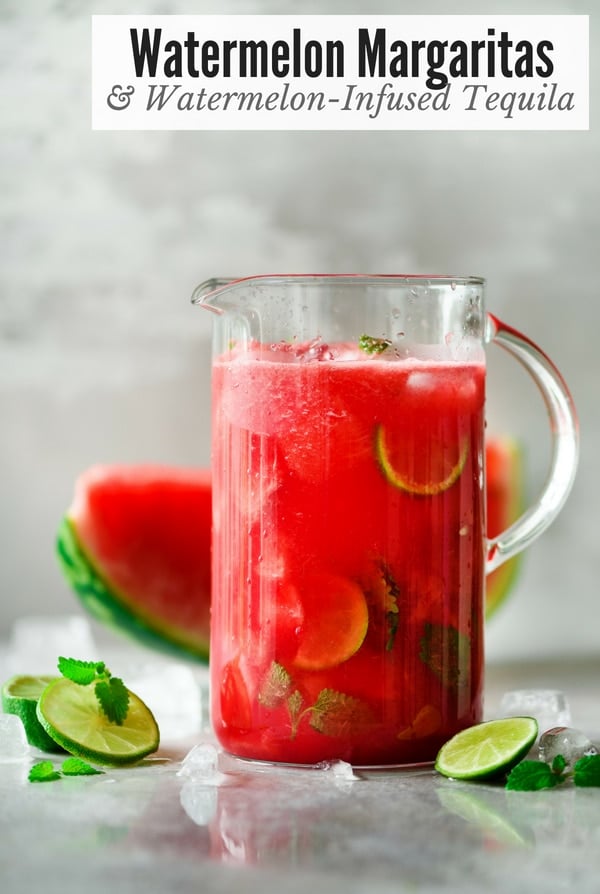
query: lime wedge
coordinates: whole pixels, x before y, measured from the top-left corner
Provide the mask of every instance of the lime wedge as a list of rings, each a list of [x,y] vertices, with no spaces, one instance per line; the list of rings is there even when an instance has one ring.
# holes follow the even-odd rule
[[[481,723],[459,732],[444,745],[438,753],[435,764],[435,769],[444,776],[459,779],[471,779],[491,777],[508,771],[525,756],[537,738],[538,728],[536,720],[530,717],[510,717]]]
[[[366,635],[369,619],[368,608],[363,591],[354,581],[333,573],[321,572],[307,575],[298,589],[303,611],[303,621],[300,627],[300,644],[294,662],[297,667],[307,670],[318,670],[333,667],[344,662],[358,651]]]
[[[43,751],[59,752],[63,750],[46,732],[37,717],[36,710],[38,701],[42,692],[48,684],[57,678],[53,676],[37,676],[15,675],[2,686],[2,707],[4,712],[18,716],[22,721],[29,744]]]
[[[375,432],[375,453],[380,468],[389,484],[402,491],[418,496],[435,496],[451,488],[460,477],[465,467],[469,449],[469,444],[467,440],[454,444],[437,445],[436,450],[430,449],[417,454],[409,451],[407,456],[394,450],[394,445],[388,443],[388,439],[383,425],[377,425]],[[423,467],[419,472],[413,467],[421,463]]]
[[[109,720],[101,710],[92,684],[86,686],[77,684],[66,678],[61,677],[52,682],[44,689],[37,706],[37,716],[49,736],[67,751],[80,758],[103,764],[115,765],[130,764],[157,750],[159,743],[159,730],[151,711],[135,694],[129,691],[129,708],[124,722],[120,725]]]

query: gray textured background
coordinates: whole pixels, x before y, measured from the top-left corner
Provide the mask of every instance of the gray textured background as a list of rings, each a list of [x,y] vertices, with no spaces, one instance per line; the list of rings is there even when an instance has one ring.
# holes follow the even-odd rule
[[[69,613],[77,608],[57,569],[52,546],[59,519],[70,501],[75,476],[94,461],[209,463],[210,315],[189,306],[193,286],[207,276],[280,271],[444,272],[483,274],[488,280],[488,307],[539,342],[555,360],[571,386],[581,417],[582,451],[578,481],[560,520],[528,553],[514,597],[489,627],[488,654],[491,660],[521,655],[597,653],[600,647],[598,596],[598,322],[596,263],[600,235],[597,109],[598,27],[591,21],[591,129],[590,133],[93,133],[90,128],[90,14],[119,13],[347,13],[372,11],[365,2],[204,2],[92,3],[85,0],[0,0],[0,635],[18,615]],[[490,356],[489,427],[517,433],[526,446],[530,493],[544,480],[548,438],[544,411],[534,387],[502,356]],[[591,5],[581,2],[519,2],[401,3],[381,0],[377,13],[589,13]]]

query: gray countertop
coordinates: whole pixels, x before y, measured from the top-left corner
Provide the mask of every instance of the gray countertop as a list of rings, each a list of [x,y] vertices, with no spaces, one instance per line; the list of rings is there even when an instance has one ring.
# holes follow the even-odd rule
[[[131,769],[109,770],[103,775],[34,785],[26,780],[29,767],[41,754],[34,752],[24,760],[0,763],[0,889],[7,894],[53,893],[119,894],[123,892],[234,891],[306,892],[310,887],[333,894],[428,891],[551,892],[600,890],[600,789],[563,788],[533,793],[508,792],[498,785],[449,781],[431,770],[355,773],[354,779],[330,770],[279,768],[249,764],[219,753],[217,770],[198,776],[182,774],[182,759],[197,742],[211,743],[206,726],[195,735],[163,742],[156,756]],[[526,687],[560,688],[568,695],[575,726],[600,739],[600,700],[597,693],[600,661],[583,662],[489,667],[487,674],[487,714],[492,717],[504,690]]]

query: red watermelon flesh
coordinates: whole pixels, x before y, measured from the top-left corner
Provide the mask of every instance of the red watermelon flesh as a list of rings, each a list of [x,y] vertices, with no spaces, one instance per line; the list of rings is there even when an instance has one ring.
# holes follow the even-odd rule
[[[71,553],[78,548],[99,580],[94,579],[92,589],[74,578],[73,573],[67,575],[88,609],[99,618],[125,629],[154,646],[184,652],[203,661],[208,658],[210,605],[211,506],[211,479],[209,470],[150,465],[97,465],[84,472],[77,480],[73,502],[67,513],[67,523],[75,542],[71,547]],[[65,571],[65,555],[69,552],[63,530],[59,539],[59,552]]]

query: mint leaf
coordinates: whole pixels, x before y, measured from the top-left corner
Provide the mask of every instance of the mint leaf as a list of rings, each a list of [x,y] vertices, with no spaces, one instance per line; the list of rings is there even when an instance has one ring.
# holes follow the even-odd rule
[[[82,661],[75,659],[61,656],[58,660],[58,668],[61,674],[70,680],[80,685],[87,685],[93,682],[96,678],[98,673],[105,673],[105,667],[102,662]],[[102,671],[97,671],[100,666]]]
[[[362,334],[359,338],[359,348],[370,355],[383,353],[392,343],[390,339],[373,337],[365,334]]]
[[[41,782],[54,781],[59,779],[63,776],[76,776],[101,774],[104,772],[93,767],[77,757],[69,757],[62,762],[61,771],[55,770],[51,761],[47,760],[42,761],[35,764],[30,769],[28,777],[30,782]]]
[[[370,712],[366,704],[355,697],[327,688],[320,691],[315,704],[310,710],[311,714],[310,725],[316,730],[328,736],[339,737],[364,730],[370,720]]]
[[[95,768],[86,762],[76,757],[69,757],[62,762],[61,769],[62,774],[66,776],[72,776],[93,775],[102,774],[103,771]]]
[[[48,760],[44,760],[33,765],[29,771],[28,778],[30,782],[41,782],[54,781],[60,778],[60,773],[54,770],[52,762]]]
[[[582,757],[575,763],[573,777],[574,784],[581,787],[600,787],[600,754],[595,754]]]
[[[377,559],[370,570],[359,582],[367,599],[369,610],[369,625],[379,633],[379,628],[384,627],[381,634],[385,639],[385,651],[392,651],[399,627],[400,617],[400,609],[399,605],[400,589],[385,561]]]
[[[553,760],[551,766],[552,772],[556,774],[561,775],[565,770],[567,765],[566,760],[562,754],[558,754]]]
[[[287,705],[290,718],[292,731],[291,738],[294,738],[297,733],[298,726],[303,713],[301,713],[302,707],[304,700],[301,694],[297,689],[289,697],[287,700]],[[310,712],[310,708],[306,710]]]
[[[289,694],[292,687],[292,680],[289,673],[282,665],[275,661],[273,661],[261,685],[258,696],[258,702],[268,708],[275,708],[282,704]]]
[[[129,692],[120,678],[114,678],[104,662],[83,661],[61,656],[58,661],[58,667],[63,676],[75,683],[81,685],[89,685],[95,682],[95,694],[101,709],[110,721],[121,725],[127,716],[129,705]]]
[[[539,761],[525,760],[515,766],[508,776],[506,784],[507,789],[515,791],[533,791],[552,788],[564,782],[565,777],[556,774],[548,764]]]
[[[110,677],[109,679],[98,681],[95,686],[95,694],[101,709],[109,720],[121,726],[127,715],[129,706],[129,693],[123,682],[120,678]]]
[[[419,657],[430,669],[447,689],[456,689],[467,684],[470,676],[470,640],[468,636],[460,632],[452,626],[448,626],[426,622],[424,629],[424,634],[421,640]]]

